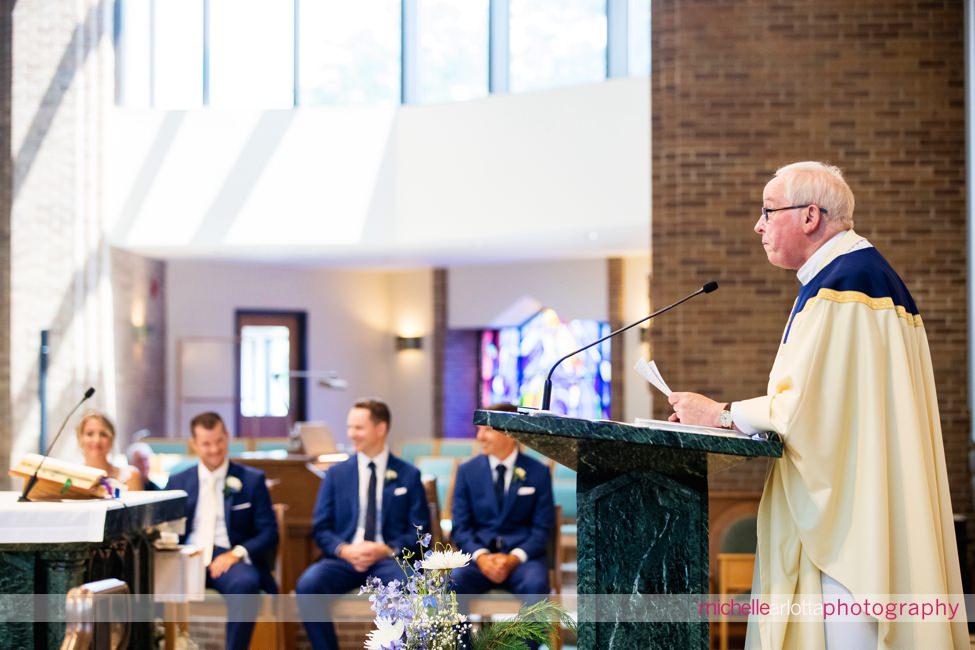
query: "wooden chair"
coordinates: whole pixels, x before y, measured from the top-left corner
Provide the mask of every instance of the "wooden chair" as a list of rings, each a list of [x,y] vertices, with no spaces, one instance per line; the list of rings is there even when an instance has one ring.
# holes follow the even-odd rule
[[[460,459],[458,458],[434,456],[423,456],[416,459],[415,466],[420,470],[422,477],[435,477],[437,481],[438,500],[442,507],[442,516],[450,519],[451,500],[456,472]]]
[[[756,531],[756,517],[747,511],[718,532],[718,553],[717,557],[718,569],[717,592],[722,601],[750,593],[752,585],[757,540]],[[718,647],[722,650],[728,650],[731,631],[731,623],[726,615],[720,615],[718,621]]]
[[[271,606],[268,602],[263,603],[262,610],[258,615],[250,646],[251,650],[280,649],[293,646],[285,640],[289,637],[293,642],[293,634],[286,635],[285,624],[286,619],[280,605],[282,599],[273,599],[276,604]],[[272,573],[276,582],[280,588],[286,563],[286,546],[284,539],[286,530],[285,519],[288,505],[276,502],[272,507],[274,511],[279,538],[274,568]]]
[[[723,599],[750,592],[752,586],[755,558],[755,553],[719,553],[718,559],[719,565],[719,595]],[[729,650],[729,621],[727,615],[721,614],[719,620],[719,650]]]
[[[437,485],[437,478],[431,476],[422,479],[424,489],[430,515],[430,532],[432,536],[432,545],[441,544],[446,543],[441,525],[441,515]]]
[[[112,578],[89,583],[70,589],[66,597],[65,613],[66,617],[65,633],[60,650],[86,650],[91,647],[97,650],[112,650],[129,646],[130,626],[129,621],[119,622],[111,622],[109,615],[112,609],[110,596],[126,596],[130,593],[127,584],[120,580]]]

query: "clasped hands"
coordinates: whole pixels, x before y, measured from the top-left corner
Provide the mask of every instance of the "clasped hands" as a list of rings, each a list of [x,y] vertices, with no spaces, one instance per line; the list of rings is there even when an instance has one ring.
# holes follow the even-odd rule
[[[515,555],[504,553],[483,553],[477,557],[476,563],[481,572],[490,580],[497,585],[505,582],[511,573],[520,563],[520,559]]]
[[[668,420],[672,422],[679,422],[684,424],[711,427],[720,427],[720,415],[724,408],[724,403],[717,402],[700,394],[689,392],[674,392],[667,398],[675,412],[669,416]]]
[[[372,541],[361,541],[363,542],[343,544],[338,551],[338,556],[351,564],[356,571],[365,572],[374,564],[379,560],[388,558],[393,555],[391,548],[385,544]]]

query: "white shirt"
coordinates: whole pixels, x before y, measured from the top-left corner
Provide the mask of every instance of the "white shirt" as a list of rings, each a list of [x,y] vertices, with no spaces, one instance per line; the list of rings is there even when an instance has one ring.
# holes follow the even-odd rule
[[[229,459],[225,459],[223,463],[212,472],[206,468],[203,462],[198,462],[198,476],[199,484],[198,499],[193,522],[193,531],[186,540],[188,544],[197,544],[197,533],[201,530],[200,515],[207,510],[201,507],[203,499],[216,499],[214,511],[216,512],[216,522],[214,534],[214,546],[230,549],[229,537],[226,525],[224,502],[224,488],[229,466]],[[215,483],[212,490],[208,493],[206,489],[207,481],[211,476]]]
[[[816,275],[821,263],[825,258],[836,241],[848,233],[846,229],[836,234],[816,250],[797,271],[797,278],[803,286],[807,285]],[[732,402],[730,410],[735,427],[742,432],[749,435],[761,432],[746,422],[740,413],[739,402]],[[873,246],[866,239],[860,239],[848,250],[841,254],[845,254]]]
[[[377,480],[376,485],[376,503],[377,507],[376,518],[377,528],[374,541],[378,543],[385,543],[381,533],[382,511],[382,499],[385,475],[389,457],[389,448],[385,446],[379,454],[372,458],[360,452],[356,453],[358,466],[359,486],[359,513],[356,531],[351,543],[358,543],[365,540],[365,524],[367,505],[370,470],[368,466],[370,462],[375,462]]]

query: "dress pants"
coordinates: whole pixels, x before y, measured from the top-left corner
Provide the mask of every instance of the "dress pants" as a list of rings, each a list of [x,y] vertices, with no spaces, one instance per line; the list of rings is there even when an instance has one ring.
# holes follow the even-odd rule
[[[250,644],[259,605],[260,579],[258,570],[252,565],[241,561],[231,566],[229,570],[218,578],[213,579],[207,569],[206,587],[215,589],[225,596],[228,612],[228,620],[226,628],[226,647],[231,650],[247,650]],[[229,550],[214,546],[213,558]]]
[[[326,598],[315,597],[316,594],[342,594],[363,586],[369,577],[377,577],[387,584],[393,580],[404,581],[404,573],[394,559],[382,559],[364,572],[356,571],[349,562],[338,558],[323,558],[306,569],[297,582],[296,589],[299,611],[310,642],[314,650],[338,650],[338,645],[333,624],[331,618]]]
[[[507,590],[513,594],[525,596],[523,600],[525,604],[531,604],[539,601],[548,596],[550,590],[548,570],[545,560],[536,559],[517,565],[505,582],[498,584],[491,581],[483,574],[474,561],[466,566],[453,571],[451,577],[461,611],[465,613],[469,612],[469,604],[472,596],[484,593],[495,588]],[[538,647],[537,643],[532,642],[527,645],[533,650]]]

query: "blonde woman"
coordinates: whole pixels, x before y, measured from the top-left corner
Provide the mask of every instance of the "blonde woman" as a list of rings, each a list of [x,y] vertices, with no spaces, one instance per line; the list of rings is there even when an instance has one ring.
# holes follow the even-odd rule
[[[121,468],[111,463],[109,459],[115,440],[115,429],[108,417],[98,411],[89,411],[83,415],[76,429],[77,440],[84,457],[85,465],[97,468],[105,471],[111,483],[117,487],[123,487],[129,490],[143,490],[143,485],[142,477],[138,469],[130,465]]]

